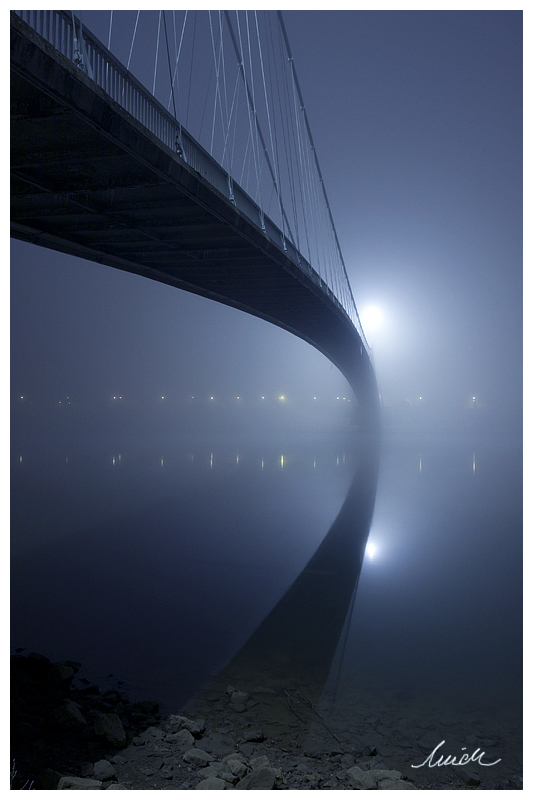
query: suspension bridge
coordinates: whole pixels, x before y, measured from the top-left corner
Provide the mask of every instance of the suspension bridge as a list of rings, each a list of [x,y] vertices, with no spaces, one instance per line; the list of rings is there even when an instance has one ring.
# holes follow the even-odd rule
[[[281,12],[191,12],[137,12],[125,66],[111,50],[113,41],[124,40],[124,25],[114,29],[111,11],[107,47],[73,13],[63,11],[11,11],[11,236],[19,239],[147,277],[232,306],[284,328],[318,349],[344,374],[370,420],[377,420],[378,394],[370,350],[364,336],[341,251]],[[150,22],[154,23],[154,46],[141,45],[141,66],[154,65],[141,79],[133,76],[134,45]],[[141,13],[150,15],[147,23],[139,22]]]

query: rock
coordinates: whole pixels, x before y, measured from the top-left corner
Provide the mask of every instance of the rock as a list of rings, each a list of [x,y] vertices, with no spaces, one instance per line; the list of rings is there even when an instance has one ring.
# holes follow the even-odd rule
[[[156,741],[162,741],[165,735],[163,731],[159,728],[152,726],[144,731],[139,737],[143,743],[152,743]]]
[[[417,790],[417,787],[411,783],[403,780],[386,779],[379,782],[378,787],[379,790]]]
[[[377,779],[372,775],[371,771],[364,771],[355,765],[347,771],[347,777],[349,782],[355,789],[362,790],[369,790],[377,788]]]
[[[247,707],[245,703],[239,702],[235,702],[231,701],[229,707],[233,711],[238,713],[242,713],[246,711]]]
[[[60,779],[57,788],[59,790],[100,790],[103,786],[101,781],[89,778],[84,778],[72,776],[65,776]]]
[[[456,767],[456,773],[460,778],[466,785],[475,786],[479,785],[481,782],[481,777],[479,773],[472,764],[467,764]]]
[[[175,733],[171,733],[166,735],[165,740],[166,742],[175,744],[181,748],[190,748],[194,742],[194,738],[192,734],[187,730],[183,729]]]
[[[245,692],[234,690],[231,695],[231,703],[241,703],[245,704],[249,698],[249,694]]]
[[[183,760],[195,767],[199,768],[207,766],[209,763],[213,761],[212,757],[202,750],[196,748],[192,748],[183,754]]]
[[[400,772],[396,770],[377,769],[369,770],[379,783],[380,782],[386,779],[397,780],[401,780],[402,776]]]
[[[65,700],[61,705],[54,709],[52,713],[55,721],[70,728],[79,729],[87,725],[87,722],[80,710],[78,704],[70,700]]]
[[[47,789],[56,790],[59,782],[62,776],[61,774],[51,768],[47,768],[42,772],[38,776],[37,781],[39,785],[42,789]]]
[[[221,790],[228,789],[234,787],[232,785],[219,778],[215,777],[209,777],[202,780],[196,785],[195,790]]]
[[[237,778],[231,771],[227,763],[219,762],[220,763],[215,763],[203,768],[198,771],[198,775],[204,778],[217,777],[228,783],[232,784],[236,782]]]
[[[106,781],[116,776],[116,769],[108,760],[102,759],[94,764],[92,777],[98,780],[102,781]]]
[[[117,714],[111,713],[100,713],[95,724],[95,733],[99,736],[105,738],[108,743],[116,747],[120,747],[126,745],[126,735],[121,721]]]
[[[270,790],[274,788],[276,781],[276,774],[274,770],[269,767],[260,767],[260,768],[253,770],[249,773],[236,784],[235,789],[244,790]]]
[[[188,731],[196,738],[200,737],[205,730],[205,720],[201,719],[190,719],[181,715],[171,715],[169,719],[169,725],[172,733],[184,729]]]
[[[265,767],[270,768],[271,766],[270,762],[267,756],[263,755],[250,760],[249,765],[252,770],[256,770]]]
[[[106,787],[106,790],[127,790],[127,787],[119,783],[112,783]]]
[[[62,662],[60,663],[55,663],[50,665],[48,672],[48,680],[53,684],[63,684],[68,685],[76,672],[77,671],[72,664]]]
[[[157,716],[159,712],[159,703],[155,701],[147,699],[149,700],[144,700],[138,701],[134,704],[137,709],[142,713],[147,716]]]
[[[261,742],[265,740],[265,736],[263,732],[257,729],[258,730],[253,730],[244,732],[242,737],[244,741],[249,742]]]
[[[239,779],[243,777],[247,773],[248,769],[246,765],[242,759],[235,757],[235,754],[232,755],[223,759],[231,773]]]

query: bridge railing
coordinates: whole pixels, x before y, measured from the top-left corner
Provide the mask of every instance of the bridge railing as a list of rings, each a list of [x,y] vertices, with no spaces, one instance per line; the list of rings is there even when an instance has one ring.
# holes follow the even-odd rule
[[[291,261],[317,285],[339,309],[346,313],[359,333],[364,344],[368,348],[349,284],[337,286],[336,293],[276,225],[251,198],[158,101],[71,12],[52,10],[14,11],[19,17],[58,51],[81,69],[114,101],[223,195],[232,202],[241,213],[263,230],[265,236],[284,251]]]

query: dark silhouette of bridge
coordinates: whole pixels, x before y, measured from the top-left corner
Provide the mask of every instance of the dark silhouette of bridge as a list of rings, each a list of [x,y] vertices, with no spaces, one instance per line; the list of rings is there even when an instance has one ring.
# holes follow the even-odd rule
[[[347,294],[335,293],[286,235],[134,77],[87,30],[79,37],[67,12],[23,12],[41,14],[40,25],[29,25],[15,12],[11,12],[11,233],[12,237],[150,278],[243,310],[288,330],[321,351],[344,374],[371,422],[377,420],[378,394],[373,367],[346,276]]]

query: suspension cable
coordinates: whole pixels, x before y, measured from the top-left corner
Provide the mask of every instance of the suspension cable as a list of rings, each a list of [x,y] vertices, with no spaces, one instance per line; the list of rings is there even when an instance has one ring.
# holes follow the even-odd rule
[[[136,35],[137,28],[140,14],[140,11],[137,11],[137,14],[134,29],[131,45],[127,64],[127,70],[129,71],[130,64],[131,60],[133,47]]]
[[[160,40],[161,20],[162,10],[159,11],[158,28],[157,35],[156,50],[154,66],[154,73],[152,93],[155,97],[156,78],[158,61],[158,55]]]
[[[264,156],[272,179],[277,192],[277,186],[274,173],[263,135],[257,117],[256,109],[245,73],[241,54],[235,37],[228,11],[224,11],[225,16],[239,66],[246,90],[251,114],[255,122],[255,126],[262,145]],[[291,241],[295,241],[285,212],[283,208],[283,204],[281,204],[282,212]]]
[[[285,27],[281,11],[277,11],[279,23],[284,39],[287,52],[292,68],[294,75],[295,84],[302,109],[308,136],[314,154],[314,158],[331,227],[340,258],[340,262],[349,291],[349,296],[353,304],[353,308],[361,330],[362,331],[361,323],[355,303],[342,253],[329,203],[312,136],[298,80],[294,66],[294,62]]]

